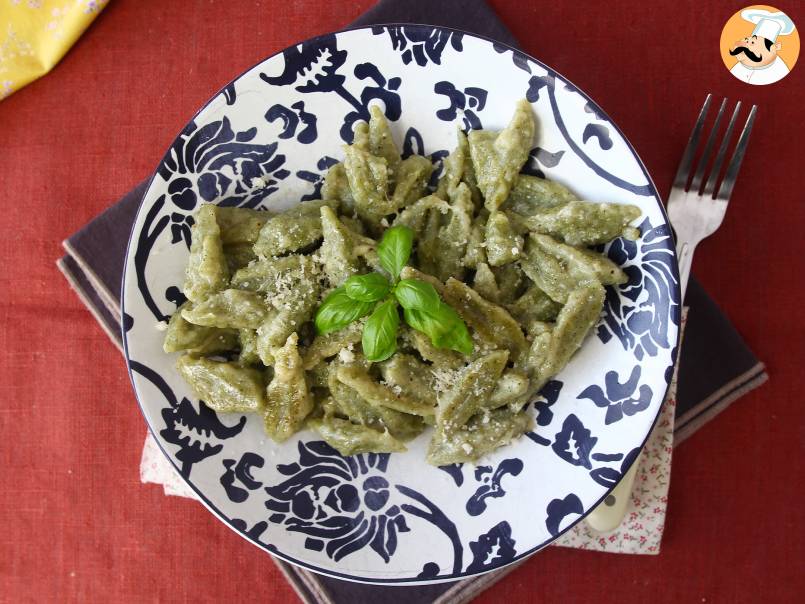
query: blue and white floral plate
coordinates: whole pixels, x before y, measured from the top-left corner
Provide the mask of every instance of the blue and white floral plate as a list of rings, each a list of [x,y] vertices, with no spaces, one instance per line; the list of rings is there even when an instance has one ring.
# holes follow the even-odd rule
[[[541,549],[598,505],[632,463],[653,426],[671,378],[678,340],[679,296],[676,260],[667,219],[646,169],[619,130],[590,98],[548,67],[518,51],[471,34],[426,26],[394,25],[351,30],[319,37],[289,48],[250,69],[212,98],[175,140],[153,177],[136,219],[128,249],[123,286],[124,340],[129,370],[139,403],[158,444],[205,505],[234,531],[282,559],[334,577],[373,583],[426,583],[459,578],[496,569]],[[526,171],[563,182],[585,199],[638,204],[644,211],[639,242],[616,240],[607,254],[626,269],[630,282],[609,292],[603,317],[578,354],[529,409],[536,417],[535,431],[474,465],[433,468],[424,463],[428,433],[413,442],[406,453],[341,456],[307,430],[279,446],[265,437],[259,416],[217,415],[193,397],[173,366],[176,359],[162,352],[160,326],[183,300],[179,290],[187,260],[193,212],[203,203],[254,208],[284,208],[319,195],[322,173],[340,158],[356,121],[368,119],[368,105],[381,103],[405,154],[418,153],[441,159],[454,145],[456,127],[500,129],[507,123],[516,101],[524,96],[532,103],[539,125]]]

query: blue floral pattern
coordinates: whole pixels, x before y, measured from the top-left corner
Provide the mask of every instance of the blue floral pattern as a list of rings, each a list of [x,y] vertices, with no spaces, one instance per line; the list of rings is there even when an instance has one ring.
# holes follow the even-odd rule
[[[624,349],[632,351],[637,359],[641,360],[646,356],[655,357],[661,349],[671,349],[671,336],[677,332],[671,326],[679,327],[679,306],[674,295],[678,290],[678,277],[670,230],[667,224],[654,227],[647,217],[639,227],[642,235],[639,241],[619,239],[610,244],[607,253],[614,262],[624,266],[629,281],[617,288],[608,288],[602,321],[597,329],[598,337],[606,344],[613,336],[619,340]],[[631,264],[637,257],[641,258],[640,264]]]
[[[131,370],[141,375],[154,385],[161,393],[168,405],[161,410],[161,417],[165,427],[158,432],[164,441],[177,447],[175,457],[179,464],[178,470],[184,478],[189,478],[194,465],[220,453],[224,447],[222,441],[236,437],[244,428],[247,419],[242,415],[234,426],[227,425],[220,421],[216,413],[199,400],[198,412],[187,398],[177,399],[173,391],[161,375],[152,369],[135,361],[130,361],[129,365]]]
[[[240,533],[277,557],[341,578],[387,583],[454,579],[499,568],[541,548],[583,516],[621,477],[634,460],[659,408],[677,347],[679,302],[673,240],[647,174],[614,123],[593,102],[545,66],[512,49],[452,30],[406,25],[357,30],[322,36],[287,49],[226,86],[181,132],[159,166],[137,216],[127,256],[121,316],[127,359],[137,396],[160,447],[209,508]],[[536,418],[533,432],[474,464],[430,468],[423,463],[423,439],[410,442],[408,453],[344,457],[306,431],[280,445],[263,438],[259,417],[215,413],[187,390],[161,349],[161,325],[185,300],[180,288],[195,212],[203,202],[263,210],[320,197],[324,173],[342,157],[340,144],[352,141],[355,122],[368,119],[370,104],[383,108],[404,157],[421,153],[434,161],[433,187],[454,139],[455,124],[467,130],[506,122],[502,110],[514,96],[525,95],[540,116],[540,134],[522,171],[577,185],[581,196],[638,204],[644,212],[640,241],[617,240],[602,250],[626,270],[628,283],[608,289],[605,312],[594,334],[584,344],[585,370],[573,365],[546,385],[526,411]],[[375,42],[374,52],[366,52],[367,39]],[[530,505],[519,505],[525,492]]]
[[[241,132],[234,132],[228,118],[224,118],[199,127],[194,120],[189,124],[172,145],[158,169],[160,176],[167,182],[170,201],[179,209],[188,212],[195,210],[199,198],[205,201],[215,201],[220,205],[254,208],[278,189],[278,182],[286,178],[290,172],[283,167],[286,157],[278,152],[278,143],[263,144],[252,142],[258,133],[255,127]]]
[[[280,473],[289,478],[278,484],[264,488],[269,497],[265,501],[265,506],[271,513],[269,521],[306,535],[305,548],[316,551],[323,551],[336,562],[367,545],[387,563],[396,552],[398,534],[410,531],[406,519],[406,513],[426,519],[440,527],[455,544],[456,537],[454,525],[423,496],[404,486],[397,485],[396,490],[409,498],[401,505],[392,501],[392,486],[384,475],[388,464],[389,454],[372,454],[344,457],[321,440],[298,444],[299,462],[276,466]],[[425,509],[413,505],[408,499],[421,503]]]
[[[638,386],[641,374],[641,367],[637,364],[632,370],[630,375],[624,383],[619,382],[618,372],[610,371],[605,375],[605,389],[596,384],[590,385],[581,392],[577,398],[592,400],[597,407],[606,409],[605,424],[609,425],[622,419],[636,414],[649,408],[652,396],[652,389],[645,384]]]
[[[506,493],[502,485],[502,480],[505,475],[518,476],[524,467],[521,459],[513,458],[502,461],[494,471],[491,466],[477,466],[474,473],[476,481],[482,483],[466,503],[466,508],[469,515],[476,516],[483,514],[487,508],[487,500],[491,498],[499,498],[504,497]]]
[[[468,572],[477,572],[501,566],[513,560],[517,552],[515,548],[516,542],[513,538],[511,527],[508,522],[502,521],[483,534],[478,537],[476,541],[471,541],[469,545],[473,555],[473,559],[467,569]]]
[[[387,562],[397,548],[397,533],[409,531],[405,518],[398,505],[390,503],[390,485],[383,475],[388,463],[388,454],[357,455],[346,459],[324,442],[316,441],[305,444],[299,442],[299,463],[278,466],[279,472],[289,478],[278,484],[264,488],[269,497],[264,504],[271,513],[270,522],[283,524],[288,530],[305,534],[308,538],[304,547],[318,551],[324,550],[335,562],[367,545]]]
[[[553,499],[548,505],[546,509],[546,526],[550,534],[557,536],[560,532],[560,526],[565,519],[572,515],[581,515],[585,511],[581,501],[577,495],[572,493],[562,498]]]
[[[439,81],[434,86],[434,92],[447,98],[449,106],[436,111],[436,116],[443,121],[454,121],[461,111],[463,130],[480,129],[484,128],[477,113],[483,110],[486,104],[488,94],[487,90],[472,86],[459,90],[449,81]]]
[[[393,48],[399,51],[404,64],[407,65],[413,62],[420,67],[426,66],[429,61],[436,64],[440,64],[443,51],[449,43],[453,50],[459,52],[463,50],[462,43],[463,33],[436,28],[429,29],[415,26],[377,26],[372,28],[372,34],[381,35],[385,32],[389,35]]]
[[[269,76],[265,73],[260,74],[261,79],[274,86],[293,86],[299,93],[335,93],[350,105],[351,109],[344,117],[340,132],[341,139],[351,143],[354,123],[360,120],[368,120],[370,116],[368,107],[371,101],[378,100],[383,102],[386,117],[393,122],[400,118],[400,97],[397,91],[401,83],[400,77],[386,78],[375,65],[369,62],[358,64],[354,69],[354,76],[358,81],[375,83],[364,87],[358,99],[345,87],[346,77],[338,71],[344,64],[348,53],[339,49],[336,35],[330,34],[302,44],[301,48],[291,47],[283,52],[285,63],[283,72],[278,76]]]

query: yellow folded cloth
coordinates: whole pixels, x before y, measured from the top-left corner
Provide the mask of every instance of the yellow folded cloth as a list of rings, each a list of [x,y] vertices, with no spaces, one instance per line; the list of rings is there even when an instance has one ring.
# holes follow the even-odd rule
[[[45,74],[53,68],[106,5],[109,0],[0,0],[0,101],[28,83]]]

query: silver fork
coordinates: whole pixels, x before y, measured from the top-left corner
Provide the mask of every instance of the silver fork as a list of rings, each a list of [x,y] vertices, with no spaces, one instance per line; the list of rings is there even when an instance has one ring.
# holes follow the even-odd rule
[[[758,106],[753,105],[719,187],[716,191],[717,180],[726,155],[732,133],[742,104],[737,102],[713,163],[708,179],[701,188],[728,99],[723,100],[710,133],[705,144],[697,169],[691,181],[690,176],[697,149],[700,142],[705,120],[712,100],[712,95],[708,94],[692,132],[675,177],[667,205],[667,211],[676,235],[681,295],[683,302],[690,273],[693,254],[699,242],[717,230],[722,223],[748,143]]]
[[[709,172],[709,177],[704,181],[727,103],[726,98],[722,101],[709,135],[705,143],[695,172],[691,179],[691,173],[702,135],[707,114],[713,99],[712,94],[708,94],[692,131],[675,177],[667,203],[667,212],[676,234],[676,249],[678,258],[681,298],[683,302],[690,273],[693,255],[697,244],[716,231],[722,223],[748,143],[758,106],[752,106],[720,185],[716,187],[742,103],[737,102]],[[639,456],[603,503],[593,510],[587,518],[587,523],[594,529],[601,532],[611,531],[618,527],[622,522],[631,493],[639,461]]]

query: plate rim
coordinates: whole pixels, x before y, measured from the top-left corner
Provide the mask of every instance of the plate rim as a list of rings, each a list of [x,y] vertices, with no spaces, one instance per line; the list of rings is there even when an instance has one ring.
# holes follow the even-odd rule
[[[146,187],[137,209],[127,243],[120,288],[120,302],[121,314],[120,325],[125,362],[135,399],[149,431],[160,450],[184,482],[196,495],[198,500],[215,517],[234,532],[267,553],[283,561],[321,575],[357,583],[383,585],[426,585],[455,581],[487,574],[518,563],[548,546],[581,522],[607,498],[617,485],[607,489],[598,501],[566,527],[550,538],[507,561],[476,572],[464,571],[430,579],[416,577],[398,578],[364,577],[319,567],[281,552],[272,544],[263,544],[232,524],[231,520],[220,510],[193,484],[183,477],[171,455],[165,450],[147,416],[134,381],[125,322],[125,296],[129,259],[135,228],[144,206],[144,202],[159,171],[155,168],[148,179]],[[251,65],[229,81],[206,100],[171,140],[170,144],[158,163],[157,167],[169,156],[172,146],[183,130],[201,114],[223,92],[257,67],[296,46],[318,42],[326,38],[349,32],[376,28],[401,27],[448,31],[483,40],[532,61],[552,76],[570,85],[614,128],[626,144],[647,180],[648,186],[666,224],[670,229],[671,223],[656,186],[644,162],[628,138],[614,120],[581,88],[561,73],[524,51],[493,38],[458,28],[438,25],[402,22],[384,22],[378,24],[353,26],[310,37],[285,47]],[[671,290],[671,305],[676,304],[682,310],[681,290],[676,249],[672,243],[672,271],[676,281]],[[670,362],[666,368],[675,370],[679,359],[679,344],[681,325],[671,322],[674,337]],[[639,447],[642,452],[656,425],[671,384],[669,379],[656,414],[647,433]],[[623,476],[641,457],[637,455],[623,470]]]

